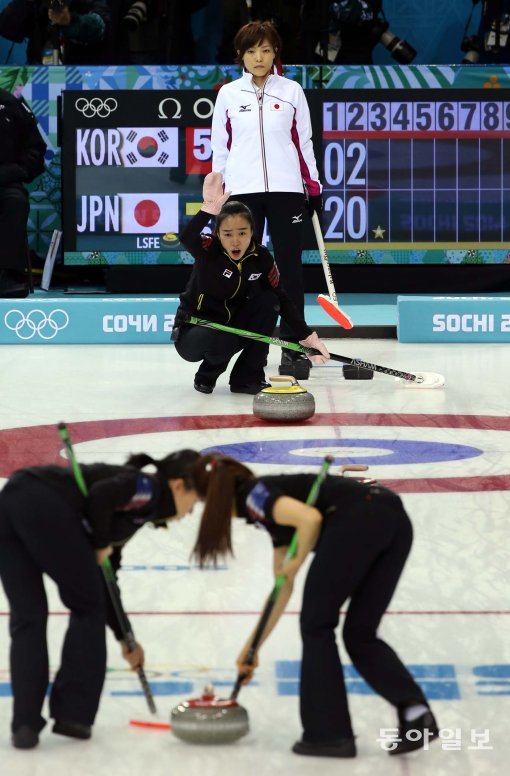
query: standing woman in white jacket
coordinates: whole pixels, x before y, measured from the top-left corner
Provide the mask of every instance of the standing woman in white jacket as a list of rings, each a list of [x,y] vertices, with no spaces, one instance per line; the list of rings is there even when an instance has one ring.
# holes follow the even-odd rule
[[[244,65],[241,78],[221,87],[216,101],[212,123],[212,170],[223,175],[226,191],[232,191],[232,199],[244,202],[253,213],[258,241],[262,240],[265,218],[268,223],[276,262],[289,295],[300,313],[304,315],[304,289],[301,259],[303,236],[303,221],[306,207],[311,215],[322,210],[322,195],[312,143],[312,134],[309,110],[302,86],[276,73],[275,61],[280,57],[282,44],[280,36],[270,21],[256,21],[243,26],[235,36],[236,63]],[[282,350],[281,374],[292,374],[299,379],[308,379],[310,362],[303,354]],[[280,334],[283,339],[292,338],[292,333],[282,320]]]

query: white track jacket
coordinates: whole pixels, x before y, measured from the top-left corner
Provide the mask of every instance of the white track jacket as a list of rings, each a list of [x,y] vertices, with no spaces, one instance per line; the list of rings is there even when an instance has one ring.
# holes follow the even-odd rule
[[[303,192],[304,186],[309,195],[319,195],[321,190],[312,142],[312,133],[309,109],[303,89],[298,83],[273,73],[268,77],[262,90],[258,89],[253,82],[251,74],[245,71],[241,78],[221,87],[215,105],[212,122],[211,140],[213,157],[212,164],[213,171],[222,173],[226,191],[238,194],[265,192]]]

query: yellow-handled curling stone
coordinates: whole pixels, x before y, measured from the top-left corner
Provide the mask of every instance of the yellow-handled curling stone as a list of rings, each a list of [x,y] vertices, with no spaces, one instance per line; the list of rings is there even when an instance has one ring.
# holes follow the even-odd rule
[[[309,419],[315,413],[315,403],[313,395],[301,386],[293,376],[282,376],[269,377],[270,382],[285,382],[291,384],[283,386],[272,386],[264,389],[254,396],[253,403],[253,412],[256,417],[266,420],[292,421]]]
[[[245,708],[234,699],[221,699],[216,697],[212,686],[206,686],[201,697],[184,701],[171,710],[171,729],[174,735],[186,742],[202,744],[221,744],[234,742],[245,735],[249,730],[248,714]]]

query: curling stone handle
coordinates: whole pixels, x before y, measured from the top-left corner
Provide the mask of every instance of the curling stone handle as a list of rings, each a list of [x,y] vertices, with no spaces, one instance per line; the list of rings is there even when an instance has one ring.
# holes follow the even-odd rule
[[[283,375],[279,376],[272,376],[268,379],[272,382],[290,382],[292,386],[298,386],[299,384],[294,376],[288,376]]]
[[[349,471],[367,471],[369,467],[365,464],[346,464],[348,465],[343,465],[341,468],[341,474],[344,474],[344,472]]]

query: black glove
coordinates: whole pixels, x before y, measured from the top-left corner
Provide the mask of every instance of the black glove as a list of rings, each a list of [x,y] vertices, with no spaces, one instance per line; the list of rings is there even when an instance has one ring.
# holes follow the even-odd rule
[[[323,200],[322,194],[317,195],[308,195],[307,205],[309,212],[311,218],[316,212],[318,216],[322,212],[323,206]]]

